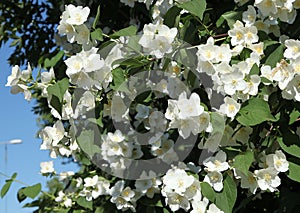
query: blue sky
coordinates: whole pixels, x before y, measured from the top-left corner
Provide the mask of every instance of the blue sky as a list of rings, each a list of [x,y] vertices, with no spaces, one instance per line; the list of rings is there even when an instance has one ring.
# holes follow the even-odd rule
[[[40,168],[40,162],[53,160],[55,169],[59,172],[73,170],[77,168],[76,165],[61,165],[61,159],[54,160],[49,157],[48,151],[41,151],[39,148],[42,140],[35,137],[38,130],[38,127],[36,121],[37,117],[31,110],[35,100],[28,102],[24,99],[23,94],[14,95],[10,94],[10,88],[5,86],[7,79],[11,72],[11,67],[7,64],[7,59],[12,51],[7,45],[0,48],[0,104],[0,142],[8,141],[12,139],[22,139],[23,143],[15,145],[7,145],[7,164],[5,164],[5,145],[0,145],[0,171],[10,176],[16,171],[18,174],[17,179],[31,185],[41,182],[44,188],[48,179],[39,174]],[[4,199],[0,199],[0,213],[28,213],[33,211],[33,209],[21,207],[32,199],[28,198],[20,204],[17,200],[16,196],[19,188],[24,187],[18,183],[13,183],[12,187]],[[0,187],[2,187],[6,178],[0,175]]]

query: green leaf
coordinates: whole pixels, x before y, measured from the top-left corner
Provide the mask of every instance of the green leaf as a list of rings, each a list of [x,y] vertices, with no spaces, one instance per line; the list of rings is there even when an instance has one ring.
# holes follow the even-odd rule
[[[87,201],[85,197],[79,197],[76,201],[78,204],[79,205],[83,207],[88,209],[93,210],[93,202],[91,201]]]
[[[128,42],[125,47],[129,50],[131,50],[137,53],[140,53],[141,49],[141,45],[139,43],[140,37],[138,36],[130,36],[128,40]]]
[[[200,183],[201,187],[201,191],[204,197],[205,197],[211,201],[212,202],[216,201],[215,200],[216,193],[215,192],[209,184],[205,182],[201,182],[203,183]]]
[[[234,205],[236,201],[237,195],[237,188],[235,183],[229,175],[225,178],[225,179],[223,183],[223,189],[221,193],[216,193],[216,201],[215,203],[217,207],[218,207],[226,213],[231,213]]]
[[[131,68],[136,68],[144,66],[150,63],[149,62],[148,60],[145,60],[137,58],[130,58],[128,59],[119,59],[114,61],[112,65],[116,65],[117,64],[127,66]],[[116,68],[119,69],[121,68]]]
[[[96,29],[96,30],[91,33],[91,37],[94,41],[95,40],[103,41],[103,33],[101,29],[99,28]]]
[[[289,125],[293,124],[300,116],[300,112],[296,110],[293,110],[290,114],[290,116]]]
[[[64,95],[69,86],[69,80],[68,78],[64,78],[53,85],[49,86],[47,89],[49,95],[51,95],[55,96],[59,99],[60,103],[62,102],[63,98]]]
[[[284,143],[282,138],[278,138],[277,140],[280,146],[283,150],[289,154],[294,156],[300,158],[300,147],[298,145],[294,144],[288,146]]]
[[[168,209],[164,208],[163,209],[163,213],[170,213],[170,211]]]
[[[17,173],[13,173],[12,177],[11,178],[12,182],[13,181],[16,179],[17,175]]]
[[[178,7],[186,10],[192,14],[200,18],[201,21],[203,19],[203,15],[205,11],[206,7],[206,0],[192,0],[187,2],[186,2],[182,4],[177,4]]]
[[[280,44],[268,57],[266,60],[265,64],[268,65],[272,66],[270,67],[275,67],[278,62],[283,58],[284,46],[285,45]]]
[[[257,98],[252,98],[247,102],[247,105],[243,106],[240,110],[237,117],[236,118],[238,122],[245,126],[253,126],[261,123],[265,121],[277,121],[277,119],[271,114],[269,106],[267,102],[261,99]]]
[[[60,50],[62,51],[60,51],[54,56],[50,59],[46,58],[44,64],[44,68],[54,67],[61,59],[64,55],[64,51]]]
[[[233,167],[242,172],[247,176],[249,169],[254,159],[254,155],[252,151],[249,150],[244,153],[242,153],[236,156],[233,161]]]
[[[253,75],[259,75],[259,73],[260,71],[258,66],[255,62],[251,69],[249,74],[250,76]]]
[[[264,50],[269,46],[270,46],[280,43],[278,41],[270,40],[265,40],[264,42],[263,40],[264,46]]]
[[[110,87],[113,89],[118,89],[119,87],[125,80],[124,70],[120,68],[115,68],[117,69],[112,70],[113,79],[113,83],[114,85]]]
[[[217,133],[222,133],[222,135],[225,129],[225,121],[224,116],[219,113],[216,112],[212,112],[211,115],[211,121],[213,129],[212,134]]]
[[[23,189],[24,191],[25,187],[22,187],[22,188],[18,190],[17,197],[17,198],[20,203],[26,199],[28,197],[24,194]]]
[[[288,177],[293,180],[299,182],[300,182],[300,167],[299,165],[292,162],[289,162],[289,172]]]
[[[164,24],[171,28],[175,26],[176,26],[176,20],[178,16],[179,18],[181,9],[176,6],[174,6],[168,10],[164,17]]]
[[[95,155],[94,154],[98,153],[100,152],[100,148],[96,145],[94,143],[94,131],[92,130],[84,130],[84,132],[83,130],[78,138],[77,136],[77,140],[78,144],[82,150],[83,151],[91,158]]]
[[[217,26],[220,26],[223,22],[223,20],[227,20],[226,21],[231,30],[233,27],[233,26],[237,20],[241,20],[242,19],[242,15],[243,11],[230,11],[225,13],[219,18],[221,19],[217,20]]]
[[[111,35],[110,36],[110,37],[114,37],[127,36],[131,36],[136,35],[137,30],[136,26],[129,26],[129,27],[122,29],[116,32]]]
[[[1,190],[1,198],[3,198],[7,193],[10,188],[13,181],[10,179],[11,180],[6,180],[6,182],[3,186]]]
[[[0,193],[1,198],[3,198],[7,193],[10,188],[12,183],[15,179],[17,177],[17,173],[13,173],[13,174],[10,179],[6,180],[6,182],[3,186]]]
[[[39,183],[28,187],[26,187],[21,191],[25,194],[24,195],[33,199],[41,192],[41,184]]]
[[[97,9],[97,13],[92,26],[93,30],[94,28],[95,30],[98,23],[100,16],[100,4]]]
[[[94,212],[97,213],[104,213],[105,211],[105,209],[101,207],[97,207],[96,211]]]

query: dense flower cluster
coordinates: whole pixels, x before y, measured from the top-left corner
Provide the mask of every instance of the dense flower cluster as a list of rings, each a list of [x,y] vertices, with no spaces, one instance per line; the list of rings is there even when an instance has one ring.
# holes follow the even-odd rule
[[[103,51],[95,40],[91,39],[91,28],[88,20],[90,11],[88,7],[66,5],[58,27],[58,33],[62,36],[67,36],[67,42],[81,44],[81,51],[66,51],[68,57],[64,58],[67,80],[57,81],[53,68],[42,73],[40,79],[33,80],[31,67],[21,72],[18,66],[13,67],[12,75],[8,77],[7,86],[12,86],[12,93],[24,92],[26,100],[31,100],[31,88],[38,88],[47,100],[52,115],[56,120],[52,126],[45,127],[39,134],[42,139],[41,150],[49,150],[52,158],[59,156],[72,157],[77,161],[81,160],[80,156],[88,155],[91,161],[116,177],[103,176],[95,170],[83,175],[70,175],[71,182],[67,188],[56,193],[55,201],[60,207],[71,208],[83,197],[88,203],[104,198],[115,205],[118,210],[135,212],[140,202],[159,197],[161,205],[174,212],[180,209],[185,211],[214,213],[226,211],[218,199],[210,198],[207,187],[216,195],[220,195],[231,187],[240,187],[248,193],[253,194],[276,191],[282,182],[278,174],[289,171],[289,163],[285,154],[277,145],[258,146],[255,140],[266,141],[274,126],[269,124],[258,130],[253,126],[266,122],[277,122],[281,115],[271,114],[268,103],[272,91],[279,91],[283,99],[300,102],[300,41],[280,34],[279,22],[294,23],[297,14],[296,9],[300,8],[300,0],[257,0],[242,13],[242,20],[234,20],[222,43],[214,35],[209,35],[204,43],[186,48],[194,51],[195,62],[194,67],[184,63],[180,34],[184,29],[167,26],[163,21],[164,16],[171,7],[185,5],[189,0],[173,1],[157,0],[120,0],[125,4],[133,8],[136,2],[143,3],[152,11],[153,23],[146,24],[137,36],[122,35],[108,39],[113,44]],[[156,158],[169,165],[165,172],[143,171],[136,180],[125,180],[124,176],[133,165],[150,158]],[[275,36],[279,41],[274,41],[282,50],[283,57],[272,64],[266,54],[267,43],[261,39],[261,32]],[[206,74],[212,82],[212,87],[201,90],[200,82],[196,80],[191,83],[191,76]],[[213,91],[220,94],[222,103],[218,106],[210,106],[205,100],[203,90],[210,101]],[[187,161],[178,153],[189,146],[197,150],[198,156],[193,156]],[[55,173],[52,162],[42,162],[41,173],[47,175]],[[186,139],[186,143],[176,148],[177,138]],[[55,96],[60,102],[59,108],[52,102]],[[96,130],[90,135],[89,127],[96,124]],[[134,74],[146,71],[146,75],[139,78]],[[52,90],[56,85],[61,94],[57,94]],[[137,136],[138,130],[148,136]],[[236,1],[239,6],[249,1]],[[189,139],[194,137],[196,142],[191,145]],[[265,103],[261,107],[250,103]],[[195,11],[181,10],[181,14]],[[116,128],[120,124],[127,127],[120,129]],[[251,114],[252,109],[261,114]],[[187,50],[185,59],[190,59]]]

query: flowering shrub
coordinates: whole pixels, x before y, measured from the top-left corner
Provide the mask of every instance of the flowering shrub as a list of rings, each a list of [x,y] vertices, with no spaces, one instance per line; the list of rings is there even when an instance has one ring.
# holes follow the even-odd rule
[[[141,25],[138,18],[131,17],[130,26],[119,30],[100,28],[101,16],[101,3],[94,15],[88,5],[65,4],[57,29],[56,43],[62,49],[54,56],[41,64],[44,68],[34,80],[29,60],[28,68],[22,71],[16,64],[7,83],[13,93],[23,92],[26,100],[32,100],[36,91],[46,100],[54,123],[41,130],[39,135],[42,140],[41,149],[49,151],[52,158],[58,157],[71,158],[81,165],[81,171],[56,174],[52,162],[41,162],[41,173],[46,176],[60,176],[61,186],[40,196],[27,207],[38,206],[40,212],[115,212],[119,211],[136,212],[231,212],[256,210],[261,211],[259,201],[280,200],[282,204],[274,207],[281,211],[292,212],[298,203],[291,200],[289,206],[282,201],[289,197],[286,192],[290,185],[290,196],[296,196],[300,194],[294,187],[300,180],[300,129],[299,125],[300,77],[300,48],[299,33],[294,32],[300,19],[297,15],[300,4],[299,0],[242,0],[228,1],[228,5],[220,9],[219,1],[191,0],[166,1],[139,0],[120,0],[130,8],[144,7],[153,22]],[[19,189],[19,202],[29,197],[34,198],[40,193],[40,185]],[[15,177],[11,177],[1,191],[3,197]],[[54,69],[60,61],[64,73],[59,75]]]

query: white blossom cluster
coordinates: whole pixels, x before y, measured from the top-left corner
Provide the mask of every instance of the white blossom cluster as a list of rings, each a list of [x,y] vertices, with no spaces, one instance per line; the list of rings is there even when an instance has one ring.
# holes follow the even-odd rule
[[[90,30],[86,24],[84,23],[87,21],[90,11],[89,7],[75,6],[70,4],[65,6],[65,10],[61,16],[61,20],[58,27],[59,34],[64,35],[68,36],[67,37],[68,42],[72,43],[76,42],[79,44],[88,45],[90,41]]]
[[[284,99],[299,101],[300,99],[300,91],[299,87],[300,77],[299,78],[300,72],[300,64],[299,60],[300,50],[300,41],[292,39],[288,39],[284,42],[286,49],[284,52],[284,56],[287,60],[283,59],[278,63],[277,63],[276,67],[272,68],[268,65],[264,65],[261,69],[262,76],[273,82],[275,86],[277,85],[282,91],[282,95]]]
[[[298,0],[255,0],[254,5],[258,10],[256,13],[255,10],[252,6],[248,6],[248,12],[243,15],[243,18],[247,18],[246,17],[252,21],[254,21],[257,16],[261,20],[256,23],[266,29],[268,28],[272,31],[271,27],[272,28],[276,28],[276,32],[279,29],[277,25],[278,23],[278,19],[283,22],[288,22],[286,23],[292,24],[295,20],[297,14],[296,9],[300,9],[300,1]],[[236,0],[234,1],[240,5],[242,5],[246,3],[250,1],[248,0]],[[251,7],[250,11],[249,7]]]
[[[237,179],[241,179],[241,188],[248,188],[252,194],[255,194],[258,188],[262,190],[268,190],[271,192],[278,191],[277,187],[281,184],[281,180],[278,175],[281,172],[286,172],[289,168],[289,164],[284,154],[281,150],[277,150],[274,154],[267,154],[269,155],[262,154],[261,159],[260,165],[261,169],[251,172],[249,171],[247,175],[235,169],[235,174]]]
[[[139,41],[139,44],[144,48],[144,52],[149,54],[154,55],[158,58],[162,58],[166,53],[170,53],[172,50],[172,44],[177,33],[177,28],[171,28],[171,29],[165,25],[161,24],[158,22],[155,24],[149,24],[144,26],[143,33]]]
[[[195,93],[191,94],[190,98],[187,98],[187,94],[185,92],[180,95],[178,100],[168,100],[168,107],[165,116],[168,120],[172,120],[171,121],[168,128],[177,128],[181,136],[185,139],[189,137],[192,132],[195,135],[203,131],[208,129],[210,126],[210,118],[209,113],[204,111],[204,107],[200,105],[200,97]]]
[[[215,213],[224,212],[202,195],[200,183],[207,182],[217,194],[224,190],[224,173],[234,172],[233,178],[240,180],[240,186],[254,194],[257,190],[274,192],[281,183],[278,173],[288,171],[289,165],[285,155],[281,150],[262,156],[259,165],[251,165],[247,175],[236,169],[229,158],[219,146],[244,145],[252,150],[253,146],[248,140],[254,129],[240,125],[233,127],[229,125],[236,117],[243,103],[259,93],[259,85],[272,85],[282,90],[282,97],[289,100],[300,101],[300,41],[286,38],[282,43],[285,47],[284,58],[274,67],[260,63],[264,55],[264,43],[259,41],[258,32],[260,30],[280,36],[280,32],[276,27],[277,19],[290,23],[295,20],[295,9],[300,8],[300,0],[256,0],[254,6],[248,6],[248,10],[244,12],[242,21],[236,21],[228,32],[230,44],[217,45],[214,38],[210,37],[206,43],[196,46],[197,71],[209,75],[213,81],[213,89],[225,96],[224,102],[217,111],[228,118],[224,131],[212,134],[218,127],[212,125],[212,116],[196,92],[189,92],[183,83],[179,85],[178,78],[186,80],[188,71],[184,70],[178,62],[171,61],[167,68],[168,77],[157,82],[147,82],[149,87],[159,96],[160,91],[169,97],[165,111],[159,111],[153,105],[137,104],[132,107],[135,112],[133,126],[137,128],[142,125],[148,132],[157,134],[148,139],[148,153],[171,165],[180,160],[174,149],[175,142],[171,139],[168,131],[175,129],[184,140],[193,135],[203,134],[206,142],[197,144],[200,149],[204,148],[210,151],[217,151],[215,155],[204,159],[202,167],[194,165],[194,169],[190,169],[189,165],[172,166],[162,177],[156,177],[154,172],[150,171],[149,175],[144,174],[130,186],[125,180],[107,180],[97,174],[88,174],[83,178],[76,178],[76,187],[70,191],[59,191],[54,201],[67,208],[72,207],[78,197],[83,197],[88,201],[92,201],[102,196],[108,196],[110,201],[115,204],[118,210],[135,212],[138,200],[143,197],[152,198],[158,193],[162,196],[167,206],[174,212],[180,209],[194,213],[199,212]],[[90,31],[86,23],[90,10],[86,7],[67,5],[61,19],[58,30],[61,35],[66,35],[69,42],[81,44],[83,49],[64,60],[69,83],[74,87],[82,89],[80,97],[76,97],[76,106],[73,103],[75,96],[69,87],[63,95],[61,112],[51,104],[52,97],[47,89],[55,83],[55,76],[53,68],[41,74],[40,82],[31,84],[41,90],[42,96],[47,98],[51,113],[57,120],[53,126],[48,126],[41,130],[39,136],[43,139],[40,150],[49,150],[52,158],[63,156],[76,158],[76,153],[82,153],[76,139],[77,128],[80,122],[85,124],[86,114],[96,107],[96,102],[102,101],[98,91],[107,93],[107,102],[103,103],[103,117],[119,122],[130,118],[130,113],[124,104],[126,95],[133,99],[138,92],[135,87],[139,84],[139,79],[132,80],[118,92],[113,93],[109,87],[113,80],[112,70],[116,67],[115,62],[126,55],[123,49],[128,38],[120,37],[120,44],[116,44],[104,59],[90,41]],[[145,156],[140,145],[129,137],[135,133],[131,131],[125,133],[117,129],[101,134],[100,156],[106,162],[104,166],[110,169],[113,174],[120,175],[131,165],[132,161]],[[162,60],[154,66],[162,68],[165,56],[175,50],[178,31],[176,28],[170,28],[158,21],[145,25],[137,42],[145,55],[152,55],[151,60]],[[32,80],[31,68],[28,64],[28,69],[21,72],[18,66],[14,67],[6,85],[12,87],[12,93],[24,92],[26,101],[31,99],[30,84]],[[176,2],[159,0],[154,5],[153,14],[154,18],[161,17]],[[52,162],[41,162],[41,173],[46,175],[55,173]],[[246,60],[232,63],[232,59],[246,49],[250,50],[250,55]],[[153,0],[120,0],[132,8],[136,2],[145,3],[149,9]],[[256,66],[261,74],[250,73]],[[202,168],[203,181],[198,177]],[[73,175],[68,173],[65,178]],[[114,101],[109,99],[114,95]],[[182,0],[176,3],[187,2]],[[269,80],[262,82],[263,78]],[[242,3],[247,1],[235,1]]]
[[[134,143],[127,140],[120,130],[118,130],[114,133],[109,132],[107,135],[102,135],[101,151],[101,155],[104,161],[105,160],[108,164],[108,165],[112,171],[115,175],[121,174],[130,166],[131,162],[132,159],[136,159],[140,158],[143,154],[140,148],[140,146],[138,146]]]
[[[189,170],[184,166],[182,167],[174,167],[167,172],[163,177],[163,185],[161,191],[162,195],[165,197],[165,201],[172,211],[175,212],[180,209],[194,213],[200,212],[217,213],[224,213],[213,203],[209,203],[208,199],[202,195],[201,190],[200,181],[194,176],[189,174],[184,170]]]
[[[19,66],[17,65],[15,65],[12,69],[12,74],[8,77],[7,82],[5,86],[10,86],[11,88],[11,93],[14,94],[20,93],[23,92],[24,94],[25,99],[28,101],[30,101],[32,96],[31,93],[30,89],[27,84],[31,79],[32,77],[32,70],[30,64],[28,64],[28,68],[25,70],[21,71]]]

